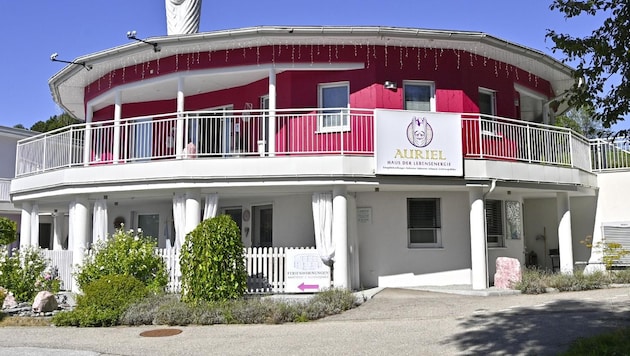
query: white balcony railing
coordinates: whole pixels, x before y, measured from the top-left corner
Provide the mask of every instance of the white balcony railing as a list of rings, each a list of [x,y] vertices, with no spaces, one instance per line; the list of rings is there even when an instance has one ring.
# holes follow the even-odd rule
[[[104,121],[74,125],[18,141],[16,161],[16,177],[71,167],[171,159],[278,156],[329,155],[374,155],[374,110],[352,109],[280,109],[275,111],[212,111],[175,113],[156,116],[128,118],[118,121]],[[500,160],[572,167],[590,171],[593,145],[586,139],[568,129],[498,117],[482,116],[478,114],[462,114],[463,153],[465,158]]]
[[[4,178],[0,178],[0,202],[9,202],[10,200],[10,191],[11,179]]]
[[[593,165],[593,170],[598,171],[607,171],[630,170],[630,140],[626,137],[618,137],[610,139],[595,139],[590,142]]]
[[[591,168],[589,148],[589,143],[587,139],[566,128],[557,127],[492,116],[473,114],[462,115],[464,144],[464,155],[470,158],[495,159],[571,167],[589,171]]]

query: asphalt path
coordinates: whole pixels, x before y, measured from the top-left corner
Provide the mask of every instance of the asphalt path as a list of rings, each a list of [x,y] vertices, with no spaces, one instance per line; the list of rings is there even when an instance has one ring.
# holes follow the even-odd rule
[[[555,355],[564,350],[575,339],[630,325],[630,288],[625,287],[591,291],[530,295],[477,296],[439,293],[406,289],[385,289],[359,307],[344,313],[312,322],[275,325],[224,325],[175,327],[159,326],[95,328],[27,327],[0,327],[0,355],[60,355],[77,356],[108,355]],[[163,328],[175,328],[183,330],[180,334],[166,337],[142,337],[141,332]]]

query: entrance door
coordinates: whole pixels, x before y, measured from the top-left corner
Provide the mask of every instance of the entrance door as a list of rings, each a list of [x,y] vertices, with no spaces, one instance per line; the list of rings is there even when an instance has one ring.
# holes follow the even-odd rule
[[[272,235],[272,231],[273,209],[271,204],[267,205],[253,206],[252,209],[252,247],[273,247]]]
[[[48,249],[52,249],[52,224],[48,223],[40,223],[39,226],[39,246],[42,248]]]
[[[192,139],[198,140],[196,149],[198,154],[215,156],[218,155],[223,155],[230,152],[230,138],[233,134],[230,123],[231,118],[227,112],[233,109],[233,105],[208,109],[209,114],[201,114],[190,123],[188,136]]]

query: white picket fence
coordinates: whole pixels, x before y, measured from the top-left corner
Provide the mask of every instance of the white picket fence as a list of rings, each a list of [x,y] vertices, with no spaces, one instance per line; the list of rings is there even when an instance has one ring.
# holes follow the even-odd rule
[[[285,261],[286,251],[290,249],[315,250],[314,247],[291,248],[283,247],[255,247],[244,249],[245,268],[248,276],[247,283],[247,293],[252,294],[284,293],[286,285],[285,280]],[[50,266],[58,269],[60,278],[63,282],[63,288],[69,291],[72,287],[72,251],[64,250],[43,250],[43,254],[50,262]],[[180,251],[174,248],[168,249],[157,249],[156,254],[160,256],[165,263],[169,278],[167,286],[168,291],[176,293],[181,291],[181,273],[179,261]]]

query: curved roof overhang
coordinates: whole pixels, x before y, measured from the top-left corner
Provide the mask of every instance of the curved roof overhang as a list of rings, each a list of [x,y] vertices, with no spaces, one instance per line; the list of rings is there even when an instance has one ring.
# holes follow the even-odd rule
[[[83,62],[93,67],[89,71],[78,65],[67,65],[48,81],[54,101],[66,111],[79,119],[85,119],[84,87],[112,71],[138,63],[142,63],[184,53],[192,53],[273,45],[358,45],[362,44],[438,48],[461,50],[503,62],[518,67],[550,82],[556,95],[564,93],[573,85],[572,68],[539,51],[479,32],[434,30],[388,27],[348,27],[330,26],[308,27],[301,26],[291,27],[263,26],[184,35],[155,37],[145,39],[162,47],[160,52],[153,52],[153,46],[138,41],[76,58],[74,62]],[[238,76],[225,72],[189,73],[179,72],[194,81],[193,76],[200,75],[197,80],[202,80],[204,75],[213,75],[214,90],[226,87],[242,85],[267,77],[269,69],[260,68],[240,72]],[[177,79],[166,78],[153,82],[152,100],[161,99],[159,91],[177,84]],[[126,92],[124,102],[144,100],[139,91],[136,95]],[[173,98],[171,88],[162,95]],[[97,99],[95,106],[104,105],[105,101]],[[195,85],[190,85],[190,90],[194,91]],[[288,67],[277,71],[292,69]]]

